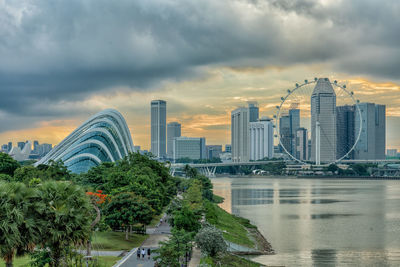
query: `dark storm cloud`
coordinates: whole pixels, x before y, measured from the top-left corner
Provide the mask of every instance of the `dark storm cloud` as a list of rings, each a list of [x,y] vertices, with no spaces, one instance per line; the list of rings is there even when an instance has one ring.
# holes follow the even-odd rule
[[[204,75],[204,69],[211,66],[254,67],[269,65],[285,66],[298,63],[331,63],[336,70],[398,80],[400,76],[400,45],[400,6],[398,1],[334,1],[329,5],[310,0],[296,1],[283,0],[259,1],[204,0],[200,1],[156,1],[152,0],[132,1],[80,0],[58,1],[39,1],[0,2],[0,111],[6,114],[48,118],[92,111],[87,107],[74,106],[73,110],[67,112],[68,107],[93,95],[118,86],[127,86],[135,90],[146,90],[158,87],[163,80],[179,81]]]

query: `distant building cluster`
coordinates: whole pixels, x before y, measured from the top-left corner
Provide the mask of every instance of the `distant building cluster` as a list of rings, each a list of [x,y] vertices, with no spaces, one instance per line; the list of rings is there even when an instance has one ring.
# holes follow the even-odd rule
[[[206,137],[190,137],[182,136],[182,125],[178,122],[171,122],[167,123],[167,102],[163,100],[153,100],[151,103],[151,147],[150,152],[159,159],[164,160],[170,160],[175,162],[180,159],[193,160],[211,160],[213,159],[230,160],[230,145],[225,145],[225,152],[222,151],[222,145],[206,145]],[[136,151],[141,151],[140,148]]]
[[[300,109],[290,109],[288,114],[280,117],[279,126],[280,138],[281,142],[279,148],[279,152],[288,152],[294,157],[300,160],[310,160],[314,162],[332,162],[343,157],[347,159],[358,159],[362,160],[381,159],[385,159],[386,137],[386,124],[385,105],[380,105],[372,103],[359,103],[358,106],[361,114],[361,118],[355,105],[336,106],[336,94],[328,78],[319,78],[311,96],[311,140],[307,129],[300,127]],[[360,132],[359,140],[352,152],[348,153],[352,148],[357,140]]]
[[[50,152],[52,148],[52,144],[45,143],[41,144],[40,145],[38,141],[33,141],[33,148],[32,146],[32,142],[30,141],[27,141],[23,142],[17,142],[17,146],[13,146],[13,142],[8,142],[7,144],[3,144],[1,147],[1,152],[6,153],[13,157],[16,160],[21,161],[28,160],[33,159],[31,160],[36,160],[40,159]]]
[[[259,110],[257,102],[249,102],[247,107],[239,107],[231,112],[231,158],[233,162],[243,162],[260,160],[273,157],[274,153],[273,134],[273,124],[270,118],[265,117],[259,118]]]

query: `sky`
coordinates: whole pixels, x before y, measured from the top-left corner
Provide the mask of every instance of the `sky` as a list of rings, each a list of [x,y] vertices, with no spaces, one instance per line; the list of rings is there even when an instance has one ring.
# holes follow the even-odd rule
[[[167,100],[167,122],[176,121],[182,123],[182,136],[207,137],[207,144],[230,144],[230,112],[237,107],[246,105],[246,101],[258,101],[261,116],[273,116],[282,96],[297,83],[316,77],[327,77],[347,86],[360,101],[387,105],[387,148],[400,148],[400,2],[396,0],[319,0],[218,0],[132,0],[72,0],[66,1],[22,0],[16,1],[0,0],[0,143],[34,140],[56,144],[92,115],[105,108],[115,108],[123,114],[131,131],[134,144],[149,150],[150,138],[150,100],[155,99]]]

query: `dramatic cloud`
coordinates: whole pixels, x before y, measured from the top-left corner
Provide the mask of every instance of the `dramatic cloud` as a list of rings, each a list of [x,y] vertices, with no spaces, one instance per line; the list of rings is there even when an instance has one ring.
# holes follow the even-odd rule
[[[223,80],[223,89],[232,85],[231,77],[239,73],[255,74],[259,69],[263,73],[266,68],[281,69],[296,66],[318,66],[314,75],[336,73],[395,83],[400,81],[400,2],[395,0],[389,1],[354,0],[350,1],[272,0],[203,0],[199,1],[173,0],[140,0],[134,1],[78,0],[60,1],[28,0],[14,1],[0,0],[0,132],[37,127],[44,121],[52,121],[59,119],[83,118],[105,107],[115,107],[124,111],[130,108],[132,113],[142,116],[144,111],[132,106],[140,97],[143,103],[164,90],[176,93],[169,101],[172,114],[176,115],[193,107],[188,119],[198,114],[199,125],[210,123],[207,129],[215,131],[225,129],[227,120],[215,125],[208,116],[216,116],[217,120],[225,118],[232,106],[249,99],[268,101],[265,97],[280,95],[277,90],[264,97],[259,92],[273,87],[248,84],[249,79],[235,80],[235,96],[229,89],[225,90],[215,87],[213,91],[193,91],[183,85],[188,81],[207,81],[216,77]],[[275,89],[295,81],[300,76],[292,72],[274,82]],[[204,103],[211,102],[210,107],[193,105],[191,99],[195,95],[209,94]],[[222,107],[214,108],[212,98],[219,99],[228,96],[232,97]],[[223,68],[231,68],[234,74],[222,70],[225,78],[215,74]],[[126,96],[134,96],[129,103],[117,100]],[[190,90],[191,95],[179,96]],[[181,91],[171,90],[175,85]],[[272,100],[267,104],[272,109]]]

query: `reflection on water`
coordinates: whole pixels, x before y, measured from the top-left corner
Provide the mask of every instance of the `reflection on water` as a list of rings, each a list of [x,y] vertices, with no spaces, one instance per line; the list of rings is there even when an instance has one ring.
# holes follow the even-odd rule
[[[240,215],[249,219],[255,224],[271,243],[278,255],[271,256],[258,256],[253,259],[267,265],[304,266],[400,266],[400,181],[380,181],[309,179],[233,178],[215,178],[213,181],[215,193],[225,197],[225,202],[220,206],[229,212]]]

